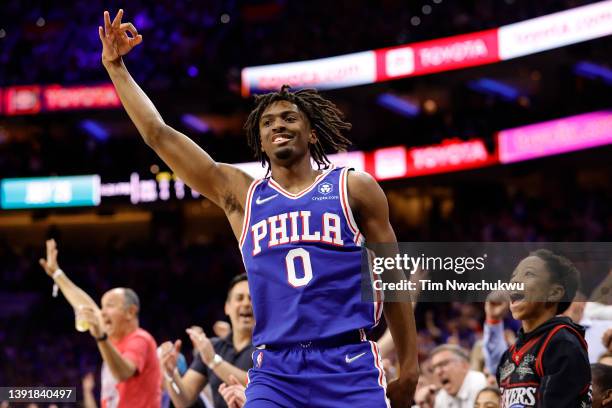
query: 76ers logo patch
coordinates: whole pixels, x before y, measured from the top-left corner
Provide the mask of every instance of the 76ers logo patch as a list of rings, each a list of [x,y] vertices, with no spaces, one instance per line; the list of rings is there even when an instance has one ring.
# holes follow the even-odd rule
[[[537,387],[517,387],[515,388],[506,388],[502,389],[501,407],[505,408],[528,408],[536,406],[536,401]]]
[[[326,195],[332,192],[333,190],[333,184],[326,182],[319,184],[318,188],[318,192],[322,194]]]

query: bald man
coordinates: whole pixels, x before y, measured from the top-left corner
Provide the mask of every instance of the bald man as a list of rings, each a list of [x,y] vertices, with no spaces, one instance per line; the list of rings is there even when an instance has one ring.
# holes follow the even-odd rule
[[[101,404],[103,408],[115,408],[131,407],[140,408],[159,407],[161,403],[161,374],[156,352],[157,345],[153,337],[147,332],[139,327],[139,318],[140,302],[136,293],[130,288],[113,288],[102,296],[100,309],[90,296],[72,282],[60,268],[57,262],[57,247],[54,239],[46,242],[47,257],[39,261],[47,274],[51,277],[75,310],[79,323],[84,325],[95,340],[104,362],[101,377],[102,388],[101,393]]]

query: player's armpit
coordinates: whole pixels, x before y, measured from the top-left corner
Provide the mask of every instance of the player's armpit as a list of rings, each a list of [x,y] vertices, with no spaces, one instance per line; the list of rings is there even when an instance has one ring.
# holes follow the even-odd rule
[[[203,149],[187,136],[164,124],[147,143],[172,170],[175,174],[189,186],[222,208],[228,214],[238,210],[241,211],[246,198],[246,194],[252,179],[249,175],[232,165],[215,162]]]
[[[392,243],[396,242],[396,237],[389,222],[389,214],[388,203],[384,192],[372,176],[364,172],[350,171],[348,174],[348,188],[349,204],[354,215],[357,223],[367,242],[372,243]]]

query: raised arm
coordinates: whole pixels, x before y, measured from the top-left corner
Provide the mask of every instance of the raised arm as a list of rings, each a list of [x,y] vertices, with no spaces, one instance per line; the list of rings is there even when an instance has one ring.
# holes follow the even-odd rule
[[[51,277],[59,288],[64,296],[75,309],[85,306],[90,307],[98,312],[100,311],[95,301],[84,291],[70,280],[65,273],[60,268],[57,261],[58,250],[57,249],[57,245],[54,239],[46,240],[46,259],[40,259],[39,262],[49,277]]]
[[[136,46],[142,43],[142,38],[132,23],[122,23],[123,10],[119,10],[112,23],[108,12],[104,11],[104,27],[99,26],[99,36],[102,43],[102,62],[110,77],[125,109],[144,140],[171,169],[180,178],[191,187],[224,209],[229,216],[238,209],[240,214],[247,190],[251,180],[249,176],[234,166],[215,162],[207,153],[188,137],[167,125],[151,101],[130,75],[122,60],[122,56],[127,54]],[[230,219],[233,228],[235,223]]]
[[[400,366],[399,378],[388,385],[388,394],[394,408],[408,406],[412,402],[418,379],[418,370],[416,336],[416,328],[412,306],[411,302],[391,302],[385,303],[384,310],[385,317],[394,342]],[[385,194],[375,180],[367,173],[349,172],[348,187],[351,208],[356,215],[360,229],[368,243],[377,243],[396,244],[397,240],[389,221],[388,203]],[[394,250],[397,254],[397,246]]]

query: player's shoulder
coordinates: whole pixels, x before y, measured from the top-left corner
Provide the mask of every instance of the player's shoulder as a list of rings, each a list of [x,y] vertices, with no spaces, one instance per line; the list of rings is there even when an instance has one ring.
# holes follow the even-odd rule
[[[379,188],[378,182],[374,178],[373,176],[366,172],[348,169],[347,176],[347,180],[349,191],[352,189],[370,190],[371,189]]]
[[[348,194],[353,204],[374,205],[379,202],[386,202],[386,197],[382,189],[372,175],[368,173],[360,171],[352,170],[348,172],[347,188],[348,186]]]

